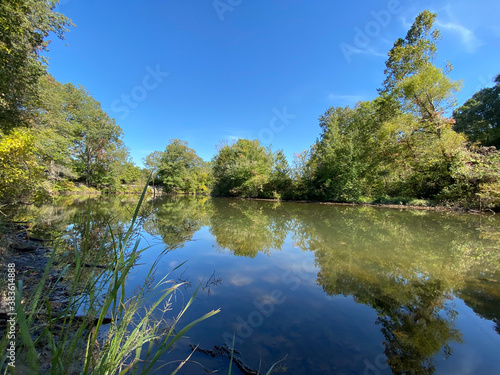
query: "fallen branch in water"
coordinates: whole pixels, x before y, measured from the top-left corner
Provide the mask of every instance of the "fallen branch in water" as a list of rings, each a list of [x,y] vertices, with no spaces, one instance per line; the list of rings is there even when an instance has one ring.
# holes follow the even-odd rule
[[[231,360],[231,349],[225,345],[220,346],[216,345],[214,346],[213,350],[209,350],[200,348],[192,344],[189,345],[193,351],[197,351],[206,355],[209,355],[213,357],[220,356]],[[234,354],[241,354],[235,349],[233,349],[233,353],[232,360],[242,372],[246,375],[262,375],[260,372],[252,369],[244,363],[241,359],[237,358]]]

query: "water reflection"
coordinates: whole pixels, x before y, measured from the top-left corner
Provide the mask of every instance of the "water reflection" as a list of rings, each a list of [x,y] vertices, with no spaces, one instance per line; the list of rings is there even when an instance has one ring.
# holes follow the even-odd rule
[[[225,199],[213,199],[211,202],[211,208],[209,224],[210,226],[210,232],[216,240],[219,247],[229,249],[235,256],[244,256],[253,258],[260,252],[269,253],[271,249],[281,249],[290,228],[290,218],[283,214],[279,214],[280,203],[261,204],[262,202],[251,201],[247,200]]]
[[[238,257],[247,257],[250,262],[260,254],[271,254],[274,250],[286,253],[288,241],[305,253],[312,254],[317,271],[316,282],[328,296],[347,296],[375,311],[377,315],[375,323],[382,334],[385,360],[394,374],[433,374],[436,370],[436,358],[453,356],[452,346],[461,342],[464,337],[454,323],[459,313],[452,299],[459,297],[477,314],[496,323],[496,332],[500,334],[500,220],[494,217],[420,211],[403,211],[364,207],[332,206],[316,204],[285,203],[186,197],[153,199],[145,203],[140,214],[144,231],[160,238],[168,249],[181,249],[202,227],[207,227],[219,251],[229,252]],[[133,197],[115,197],[106,199],[62,201],[48,207],[24,208],[15,214],[17,221],[33,221],[39,228],[52,233],[62,232],[69,224],[80,236],[88,230],[95,244],[101,241],[105,228],[110,224],[116,231],[125,228],[132,215],[136,201]],[[84,219],[91,212],[91,222]]]
[[[186,241],[190,241],[195,233],[202,227],[206,225],[208,217],[207,203],[208,197],[197,198],[193,197],[174,197],[169,199],[160,199],[147,202],[146,206],[150,207],[148,214],[144,219],[143,229],[152,236],[160,236],[168,249],[174,249],[181,248]]]

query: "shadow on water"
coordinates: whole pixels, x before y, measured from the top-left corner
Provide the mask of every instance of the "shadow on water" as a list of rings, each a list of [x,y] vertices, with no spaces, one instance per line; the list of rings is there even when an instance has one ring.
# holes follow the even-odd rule
[[[222,344],[223,332],[235,332],[238,348],[258,366],[259,360],[267,366],[289,354],[285,363],[291,373],[366,373],[433,374],[447,368],[446,359],[454,357],[454,351],[467,352],[469,344],[462,327],[472,322],[460,323],[467,307],[491,323],[499,334],[500,304],[500,220],[496,217],[376,208],[269,202],[214,198],[166,197],[146,202],[141,213],[144,233],[162,240],[166,249],[175,250],[176,256],[190,259],[194,279],[208,278],[214,268],[222,277],[222,285],[217,287],[213,296],[202,298],[199,303],[221,304],[223,321],[214,318],[213,325],[200,332],[203,338],[191,337],[212,346]],[[135,201],[130,198],[115,197],[81,201],[65,197],[51,206],[19,209],[14,215],[16,220],[34,222],[38,230],[53,235],[70,229],[79,233],[89,230],[97,243],[108,223],[118,230],[125,227],[131,217]],[[347,317],[352,311],[359,311],[360,321],[371,323],[365,327],[348,328],[341,318],[342,310]],[[492,349],[491,336],[475,340],[473,345],[485,345],[478,351],[499,350],[500,346]],[[262,296],[262,289],[282,291],[281,303]],[[476,357],[478,369],[498,368],[499,363],[483,364],[489,360]],[[263,317],[254,327],[248,319],[255,310]],[[89,206],[92,213],[91,229],[83,218]],[[246,324],[253,331],[247,336],[239,333]],[[205,227],[209,233],[196,244],[198,233],[203,233]],[[210,360],[199,358],[209,367],[215,365]],[[181,253],[183,247],[189,247],[189,252]],[[495,334],[493,346],[500,342]]]

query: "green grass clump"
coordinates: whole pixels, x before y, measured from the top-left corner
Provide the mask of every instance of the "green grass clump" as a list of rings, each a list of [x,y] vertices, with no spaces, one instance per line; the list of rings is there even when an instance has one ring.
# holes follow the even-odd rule
[[[140,256],[147,249],[140,249],[137,237],[137,217],[146,192],[147,184],[141,196],[130,225],[126,231],[117,234],[110,224],[98,249],[91,249],[88,245],[90,218],[87,218],[87,233],[81,240],[74,239],[74,270],[68,266],[61,271],[59,278],[71,279],[68,304],[58,313],[52,308],[50,297],[55,291],[57,282],[48,287],[48,281],[52,268],[56,251],[52,252],[44,273],[33,295],[22,302],[20,293],[16,291],[16,308],[18,325],[16,367],[8,367],[6,349],[8,345],[6,334],[0,345],[1,353],[0,368],[5,369],[4,373],[21,374],[123,374],[152,373],[162,355],[167,351],[196,324],[216,314],[219,310],[211,311],[179,329],[178,322],[193,302],[196,291],[177,316],[167,322],[166,315],[170,309],[171,298],[182,284],[167,279],[168,275],[155,284],[153,275],[159,259],[151,266],[145,283],[132,298],[126,298],[126,280]],[[101,260],[110,266],[105,269],[93,268],[89,271],[87,264],[102,264]],[[174,374],[187,362],[182,359]],[[110,253],[110,242],[112,262],[109,262]],[[22,282],[17,289],[22,290]]]

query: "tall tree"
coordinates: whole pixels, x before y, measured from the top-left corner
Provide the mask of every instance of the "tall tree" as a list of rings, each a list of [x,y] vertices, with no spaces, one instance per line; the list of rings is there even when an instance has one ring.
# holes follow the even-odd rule
[[[36,143],[40,152],[39,157],[40,164],[43,165],[48,174],[49,181],[54,181],[66,178],[76,178],[77,176],[73,169],[72,146],[75,140],[75,135],[69,122],[68,107],[68,95],[63,84],[57,81],[51,75],[45,75],[40,78],[38,85],[39,87],[39,94],[35,101],[29,105],[38,110],[32,114],[33,124],[32,131],[35,135],[36,139]]]
[[[151,180],[153,188],[155,187],[155,183],[160,169],[161,167],[161,162],[162,152],[160,151],[154,151],[148,155],[143,159],[143,163],[151,175]]]
[[[180,192],[189,193],[204,192],[208,191],[207,180],[207,175],[208,171],[205,162],[198,156],[194,150],[189,147],[187,142],[177,139],[172,139],[169,144],[161,155],[161,161],[158,173],[158,178],[162,183],[166,192]],[[153,154],[149,160],[155,168],[157,155]]]
[[[452,171],[454,163],[464,148],[465,138],[452,130],[453,121],[443,115],[455,105],[455,93],[460,89],[460,82],[452,81],[447,75],[450,65],[444,70],[437,67],[432,63],[437,50],[436,43],[440,37],[439,31],[433,27],[437,15],[425,10],[417,16],[405,39],[398,39],[389,53],[389,57],[386,63],[386,77],[382,91],[382,95],[388,96],[397,102],[401,112],[385,123],[385,130],[392,140],[395,148],[400,156],[400,165],[406,172],[403,193],[415,196],[428,198],[436,195],[446,186],[453,183]]]
[[[435,55],[437,48],[436,43],[441,37],[438,30],[432,29],[437,15],[426,10],[418,15],[404,39],[401,38],[397,39],[393,47],[388,53],[389,58],[386,62],[386,68],[384,72],[386,76],[383,86],[382,92],[389,93],[394,89],[398,82],[416,73],[429,64]]]
[[[63,109],[73,137],[73,144],[72,149],[75,169],[82,181],[91,186],[108,186],[116,184],[119,178],[117,169],[128,160],[128,152],[124,146],[121,138],[123,133],[119,125],[103,111],[100,104],[82,87],[77,88],[69,82],[64,87],[66,98]]]
[[[495,86],[489,88],[485,88],[477,92],[452,114],[455,120],[454,129],[459,132],[465,133],[471,141],[478,141],[485,146],[494,146],[500,150],[500,73],[495,79]]]
[[[29,124],[30,113],[27,109],[27,102],[38,95],[38,80],[45,72],[45,60],[41,54],[46,51],[49,43],[46,39],[50,32],[61,38],[71,23],[70,19],[54,10],[59,1],[47,0],[1,0],[0,5],[0,130],[6,132],[15,127]]]
[[[311,153],[311,157],[308,163],[313,171],[311,193],[318,198],[339,201],[353,201],[364,195],[371,195],[374,188],[373,183],[379,168],[379,160],[377,156],[380,145],[377,139],[379,124],[376,111],[377,107],[375,102],[365,102],[357,104],[354,109],[337,107],[328,109],[324,115],[319,118],[322,132]]]
[[[273,169],[273,155],[270,149],[261,146],[258,140],[253,140],[239,139],[235,144],[222,146],[213,160],[214,186],[214,194],[223,196],[227,195],[249,197],[264,197],[270,194],[268,187]]]

